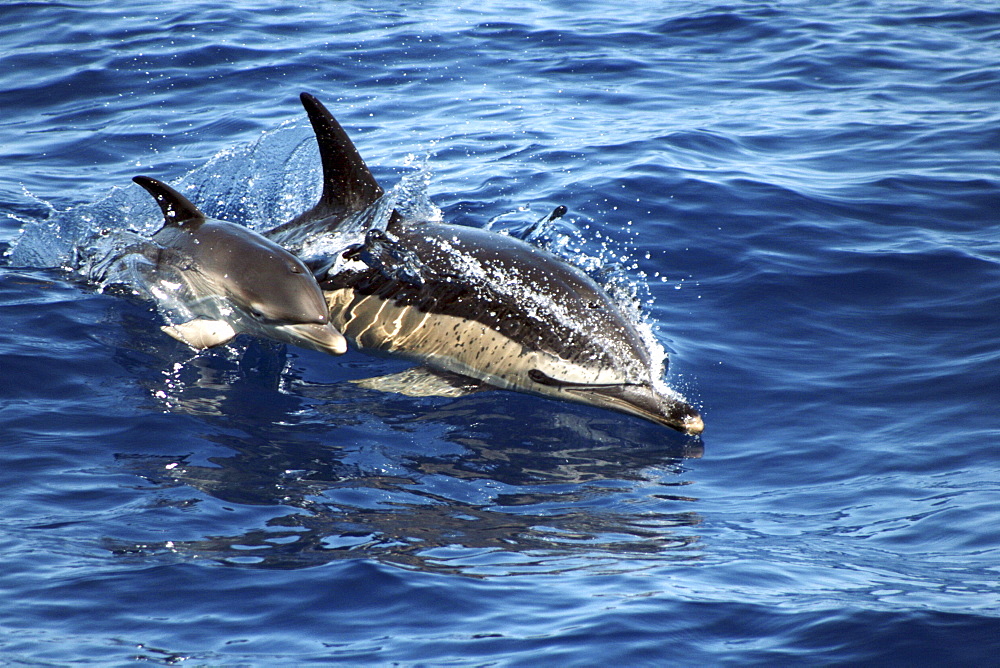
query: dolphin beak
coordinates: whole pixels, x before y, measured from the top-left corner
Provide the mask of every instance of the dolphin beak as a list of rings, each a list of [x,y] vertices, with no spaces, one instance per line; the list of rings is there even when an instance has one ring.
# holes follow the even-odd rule
[[[704,422],[698,412],[678,395],[668,390],[660,390],[652,385],[617,385],[588,388],[567,388],[567,391],[580,395],[584,401],[641,417],[689,435],[700,435],[704,429]]]
[[[316,350],[330,354],[339,355],[345,353],[347,349],[347,342],[345,338],[332,324],[301,323],[295,324],[276,325],[274,329],[281,339],[298,346]]]

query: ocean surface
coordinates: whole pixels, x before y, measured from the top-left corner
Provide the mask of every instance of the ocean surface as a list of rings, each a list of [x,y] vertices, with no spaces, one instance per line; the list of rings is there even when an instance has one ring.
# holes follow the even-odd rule
[[[1000,6],[986,0],[691,3],[499,2],[318,3],[77,1],[0,3],[0,663],[7,665],[460,665],[465,666],[1000,665]],[[497,390],[459,398],[414,398],[364,389],[347,381],[403,371],[409,363],[350,351],[341,358],[248,337],[198,355],[162,333],[154,303],[95,278],[94,260],[108,239],[157,229],[156,207],[130,178],[141,173],[189,187],[204,211],[263,231],[310,207],[319,192],[319,163],[297,94],[317,94],[339,118],[384,186],[410,182],[412,195],[450,222],[518,233],[560,204],[569,212],[536,240],[627,292],[671,358],[666,380],[702,410],[706,431],[697,439],[621,414]]]

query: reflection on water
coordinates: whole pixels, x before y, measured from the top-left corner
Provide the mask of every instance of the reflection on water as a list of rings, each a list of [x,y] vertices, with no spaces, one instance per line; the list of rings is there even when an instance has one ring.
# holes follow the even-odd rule
[[[119,361],[137,375],[164,410],[195,416],[205,424],[206,438],[230,450],[232,455],[209,458],[211,466],[191,464],[190,457],[160,458],[119,455],[120,463],[160,488],[188,487],[227,503],[288,508],[289,512],[256,526],[219,526],[217,533],[199,540],[140,543],[109,542],[109,548],[123,554],[163,554],[214,559],[227,564],[269,568],[298,568],[342,558],[369,558],[406,567],[474,575],[559,571],[568,569],[639,568],[664,560],[698,559],[698,540],[690,528],[700,523],[684,473],[683,458],[701,455],[701,443],[630,417],[504,392],[487,392],[457,399],[415,399],[368,390],[340,379],[327,383],[304,380],[281,346],[249,340],[234,347],[190,357],[170,341],[153,354],[161,370],[151,373],[148,357],[140,362],[124,348]]]

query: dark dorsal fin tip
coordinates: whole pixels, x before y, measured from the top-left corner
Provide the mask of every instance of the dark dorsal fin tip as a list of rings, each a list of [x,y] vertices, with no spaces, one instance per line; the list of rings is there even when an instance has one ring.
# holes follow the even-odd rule
[[[163,213],[165,226],[178,227],[190,221],[201,221],[205,219],[205,215],[183,195],[168,185],[154,178],[145,176],[136,176],[132,180],[142,187],[153,196]]]
[[[323,172],[323,191],[319,204],[314,208],[310,217],[317,218],[334,213],[360,211],[374,203],[384,192],[368,168],[344,129],[320,101],[313,95],[303,92],[300,99],[308,115],[318,143]]]

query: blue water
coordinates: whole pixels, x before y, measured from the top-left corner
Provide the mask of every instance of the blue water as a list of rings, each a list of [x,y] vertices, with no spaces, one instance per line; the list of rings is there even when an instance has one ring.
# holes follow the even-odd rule
[[[402,2],[380,10],[366,3],[79,2],[0,4],[0,357],[0,660],[11,665],[309,665],[318,663],[432,665],[997,665],[1000,627],[1000,14],[994,2],[658,3],[530,2]],[[672,360],[667,380],[701,408],[707,427],[700,440],[622,415],[505,392],[418,399],[366,391],[345,381],[403,370],[406,363],[352,352],[338,358],[252,339],[197,355],[162,334],[153,304],[87,280],[81,264],[98,231],[156,228],[152,205],[129,179],[141,173],[197,186],[205,210],[263,230],[313,199],[319,176],[297,94],[305,89],[328,103],[384,185],[426,169],[428,195],[449,222],[516,230],[564,203],[570,213],[550,234],[569,261],[597,258],[626,278]]]

